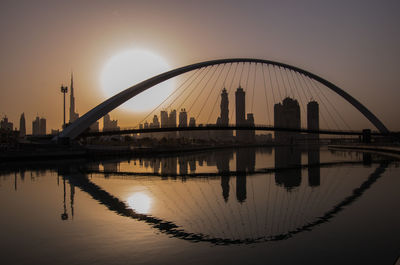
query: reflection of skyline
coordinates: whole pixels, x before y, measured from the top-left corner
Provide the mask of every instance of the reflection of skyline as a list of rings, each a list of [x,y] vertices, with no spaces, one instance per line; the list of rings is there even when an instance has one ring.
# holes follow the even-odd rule
[[[342,194],[343,196],[339,202],[334,200],[331,204],[326,204],[327,208],[320,214],[310,216],[314,219],[310,219],[304,218],[305,222],[292,227],[290,223],[281,223],[282,220],[275,215],[282,212],[278,210],[285,206],[287,201],[285,198],[293,197],[293,192],[292,194],[281,188],[275,188],[279,191],[280,197],[278,196],[275,198],[282,198],[281,195],[286,194],[276,205],[277,212],[268,216],[264,215],[267,220],[282,224],[285,228],[280,234],[278,230],[270,230],[274,233],[266,232],[259,237],[255,237],[252,233],[246,234],[238,240],[234,237],[221,237],[212,233],[213,229],[206,225],[211,225],[206,220],[204,230],[199,231],[190,229],[197,227],[187,226],[190,223],[181,223],[182,219],[175,219],[169,215],[157,214],[161,212],[154,212],[148,213],[153,215],[142,215],[140,211],[119,198],[114,189],[110,194],[106,187],[105,182],[98,184],[96,180],[84,173],[84,166],[78,167],[75,165],[67,166],[63,169],[59,169],[59,176],[62,178],[60,183],[67,184],[64,188],[58,191],[64,191],[64,209],[66,209],[67,197],[71,206],[71,210],[64,211],[67,215],[65,219],[70,218],[69,213],[73,218],[74,212],[74,205],[75,187],[82,191],[86,192],[101,204],[105,205],[108,209],[117,213],[120,215],[130,217],[147,223],[154,228],[159,230],[172,236],[187,240],[197,240],[220,244],[232,244],[253,243],[253,242],[282,240],[287,239],[302,231],[307,231],[330,220],[333,216],[343,210],[346,205],[350,204],[354,201],[379,178],[387,165],[382,162],[378,168],[367,178],[362,179],[361,184]],[[234,152],[221,152],[217,155],[214,154],[212,160],[220,164],[218,171],[223,172],[225,176],[234,176],[239,174],[236,171],[230,172],[226,170],[230,167],[226,162],[234,159],[230,156]],[[187,207],[187,203],[179,205],[170,200],[168,205],[175,207],[183,214],[187,211],[191,211],[191,207]],[[245,156],[251,160],[251,155],[254,149],[244,149],[236,150],[236,156]],[[201,187],[209,187],[213,190],[213,187],[219,186],[219,179],[214,178],[212,182],[197,180],[204,185]],[[249,206],[253,205],[256,201],[249,199],[254,197],[254,188],[249,184],[246,204],[250,202]],[[164,187],[173,184],[177,187],[184,185],[188,185],[200,189],[197,184],[193,185],[189,183],[177,182],[166,183],[162,181],[158,180],[161,183],[165,183]],[[223,212],[216,211],[217,216],[211,215],[212,220],[216,220],[221,217],[225,217]],[[251,162],[246,167],[245,175],[251,175],[251,171],[256,171],[251,169]],[[152,160],[141,160],[143,166],[150,166]],[[198,202],[203,200],[201,197],[196,196],[191,199]],[[222,201],[221,193],[214,193],[215,197]],[[206,211],[213,212],[212,208],[209,204],[207,208],[202,208]],[[213,193],[203,194],[203,198],[212,199],[208,196]],[[304,201],[303,207],[308,208],[308,201]],[[171,188],[171,192],[179,191],[179,189]],[[295,210],[299,208],[292,205],[290,209]],[[210,218],[205,215],[199,215],[200,218]],[[263,201],[256,194],[255,198],[259,201]],[[247,207],[239,207],[238,210],[242,209],[246,211]],[[170,192],[163,196],[174,196]],[[151,191],[151,194],[157,195],[157,193],[153,193],[158,189]],[[326,194],[319,189],[319,194]],[[96,168],[96,166],[89,165],[88,167]],[[265,208],[261,202],[262,206],[256,209]],[[311,189],[306,189],[306,191],[311,193]],[[164,197],[154,197],[159,200]],[[206,235],[204,241],[201,235]],[[179,208],[183,205],[188,208]],[[209,203],[203,203],[203,207]],[[230,208],[226,204],[225,209]],[[260,189],[258,194],[263,193]],[[262,178],[265,182],[268,179]],[[231,200],[232,203],[238,200]],[[20,174],[21,178],[25,174]],[[58,197],[60,201],[63,198]],[[357,163],[361,164],[362,160]],[[52,185],[55,185],[53,180]],[[300,201],[300,206],[303,204]],[[233,208],[234,212],[237,209]],[[221,160],[222,156],[225,158]],[[108,182],[111,180],[104,180]],[[271,210],[275,208],[268,208]],[[212,241],[208,239],[213,238]],[[78,168],[83,170],[77,170]],[[284,213],[282,216],[286,216]],[[200,233],[205,231],[206,233]],[[206,232],[212,232],[209,234]],[[68,188],[68,183],[70,187]],[[184,161],[185,159],[180,160]]]
[[[206,235],[188,230],[171,221],[166,220],[137,212],[131,208],[125,203],[102,188],[91,181],[87,175],[78,172],[72,173],[68,173],[62,177],[70,183],[71,187],[77,187],[83,191],[88,193],[91,197],[107,207],[110,211],[114,211],[120,215],[132,218],[147,223],[159,231],[174,237],[190,241],[199,242],[209,242],[213,244],[222,244],[226,245],[235,244],[245,244],[272,241],[279,241],[288,239],[299,233],[305,231],[309,231],[315,227],[325,223],[329,221],[348,206],[354,202],[380,178],[389,164],[384,162],[379,165],[359,187],[354,189],[350,196],[346,197],[341,201],[330,208],[321,216],[316,216],[315,221],[307,222],[304,224],[300,224],[297,228],[288,230],[276,235],[272,234],[267,234],[254,238],[251,237],[242,239],[230,238],[213,237],[213,235]]]
[[[301,156],[302,150],[298,148],[294,148],[290,146],[276,146],[275,149],[275,167],[277,170],[275,173],[275,179],[276,185],[285,187],[288,192],[300,186],[302,182],[302,171],[301,164],[302,166]],[[306,148],[308,159],[308,185],[311,187],[318,187],[320,184],[320,151],[318,146],[316,147],[310,147]]]

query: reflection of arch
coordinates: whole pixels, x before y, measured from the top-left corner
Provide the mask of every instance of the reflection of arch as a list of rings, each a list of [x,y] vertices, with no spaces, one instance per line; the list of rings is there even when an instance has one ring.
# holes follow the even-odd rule
[[[326,212],[323,216],[316,218],[316,221],[311,222],[300,227],[282,234],[270,236],[265,236],[254,238],[239,239],[219,238],[212,237],[199,233],[191,233],[184,230],[174,223],[157,218],[149,215],[137,213],[131,209],[123,202],[89,180],[87,176],[81,173],[75,174],[68,178],[71,184],[90,194],[96,200],[105,205],[108,209],[126,217],[130,217],[137,220],[145,222],[162,232],[172,236],[178,238],[194,242],[208,242],[214,244],[226,245],[233,244],[246,244],[273,241],[278,241],[288,239],[297,234],[304,231],[309,231],[317,226],[327,222],[346,207],[351,204],[364,194],[365,191],[368,190],[385,171],[389,162],[382,162],[372,174],[357,188],[353,190],[352,194],[339,203],[334,205],[332,209]]]
[[[89,111],[61,132],[59,137],[63,137],[73,139],[80,135],[88,127],[103,116],[138,94],[156,85],[169,79],[193,70],[205,67],[222,64],[231,63],[258,63],[276,66],[288,69],[297,72],[315,80],[326,86],[345,99],[364,115],[381,133],[388,133],[388,130],[382,122],[378,118],[356,99],[343,90],[332,83],[312,73],[294,66],[273,61],[267,60],[248,58],[234,58],[230,59],[224,59],[208,61],[193,64],[169,71],[148,79],[125,90],[113,96]]]

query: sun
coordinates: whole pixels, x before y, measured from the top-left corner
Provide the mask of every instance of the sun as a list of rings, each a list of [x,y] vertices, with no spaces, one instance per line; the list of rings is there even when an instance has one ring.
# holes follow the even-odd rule
[[[110,97],[140,82],[171,69],[169,65],[165,59],[153,52],[146,50],[131,49],[121,52],[113,56],[107,61],[102,70],[100,80],[102,88],[106,97]],[[125,103],[120,107],[126,110],[136,112],[144,112],[152,110],[158,106],[162,102],[173,92],[173,80],[168,80],[153,87],[137,95]]]
[[[149,213],[151,207],[152,201],[151,197],[149,197],[146,193],[140,192],[136,192],[128,198],[127,202],[128,202],[129,207],[136,211],[136,212],[141,214],[145,214]]]

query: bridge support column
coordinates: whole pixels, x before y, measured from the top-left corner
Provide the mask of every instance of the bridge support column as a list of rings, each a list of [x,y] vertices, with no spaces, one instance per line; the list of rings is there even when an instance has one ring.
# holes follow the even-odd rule
[[[362,142],[365,143],[371,143],[371,130],[369,129],[364,129],[362,132]]]

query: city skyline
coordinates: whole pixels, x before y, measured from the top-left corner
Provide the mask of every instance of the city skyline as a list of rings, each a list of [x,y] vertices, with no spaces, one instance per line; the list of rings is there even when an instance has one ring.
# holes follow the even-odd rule
[[[99,76],[104,63],[112,56],[122,50],[137,48],[148,49],[164,57],[172,68],[211,58],[236,57],[250,57],[272,59],[292,64],[314,72],[342,87],[368,107],[392,130],[400,130],[400,125],[396,118],[396,102],[400,99],[397,92],[399,78],[395,71],[400,56],[396,48],[400,42],[397,25],[400,20],[396,14],[400,6],[396,1],[363,3],[362,7],[357,2],[317,3],[306,3],[307,9],[300,7],[298,3],[282,4],[255,2],[251,5],[235,2],[225,5],[221,3],[202,2],[193,6],[176,2],[152,4],[118,2],[111,4],[107,1],[97,1],[94,7],[90,1],[78,6],[74,3],[40,1],[35,3],[23,2],[18,5],[12,2],[4,2],[1,32],[5,36],[2,53],[4,59],[0,62],[2,95],[0,114],[5,115],[16,124],[22,112],[29,122],[37,113],[47,118],[47,128],[60,128],[62,116],[62,98],[59,92],[60,83],[69,83],[69,73],[74,72],[75,111],[82,115],[105,99],[99,83]],[[112,115],[120,121],[121,126],[128,126],[133,114],[117,108]],[[207,43],[196,35],[196,31],[201,32],[207,28],[210,37]],[[94,25],[108,25],[102,30],[87,34]],[[324,14],[324,23],[317,25],[312,18]],[[155,19],[161,14],[165,17],[177,17],[172,22]],[[153,7],[152,13],[145,16],[139,14],[149,6]],[[275,14],[295,16],[289,21]],[[73,22],[65,17],[69,12],[75,15]],[[206,14],[210,21],[199,20],[199,15]],[[234,20],[240,15],[253,14],[242,20]],[[184,48],[176,41],[182,39],[186,35]],[[238,31],[244,35],[239,42],[236,38]],[[136,17],[131,14],[132,9],[139,13]],[[27,122],[27,131],[31,131],[31,124]],[[18,78],[22,70],[25,78]],[[94,15],[87,16],[89,8]],[[47,72],[53,74],[49,75],[39,74]],[[206,27],[212,22],[214,27]],[[180,10],[180,16],[174,16]],[[24,68],[18,67],[23,62]],[[187,24],[195,27],[181,26]],[[339,32],[339,28],[346,29]]]

